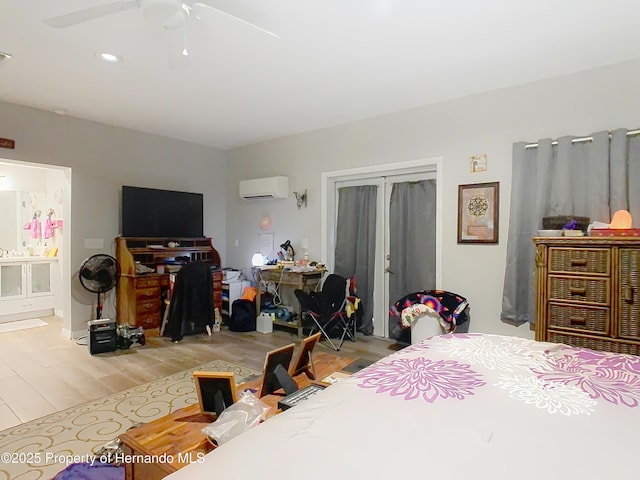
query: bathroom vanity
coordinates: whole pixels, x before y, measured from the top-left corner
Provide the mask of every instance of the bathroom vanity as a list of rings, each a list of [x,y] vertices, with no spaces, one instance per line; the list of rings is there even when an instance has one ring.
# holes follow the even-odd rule
[[[18,257],[0,258],[0,323],[7,321],[19,320],[36,316],[52,315],[54,311],[53,273],[58,266],[58,259],[54,257],[31,256],[29,257]]]

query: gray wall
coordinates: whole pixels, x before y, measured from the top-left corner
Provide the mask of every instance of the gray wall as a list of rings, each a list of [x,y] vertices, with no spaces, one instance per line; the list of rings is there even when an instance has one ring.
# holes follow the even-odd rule
[[[246,267],[259,246],[260,218],[271,215],[276,246],[286,239],[308,238],[311,258],[320,257],[320,177],[322,172],[442,156],[444,175],[444,202],[443,287],[467,296],[472,306],[472,330],[532,337],[532,332],[526,327],[517,328],[502,324],[499,320],[509,207],[512,142],[572,134],[583,134],[620,127],[640,127],[640,96],[635,92],[640,79],[640,62],[631,62],[579,74],[477,95],[435,105],[330,128],[225,152],[184,142],[80,120],[0,102],[0,136],[16,139],[16,150],[0,150],[0,158],[72,167],[71,256],[68,280],[72,284],[81,261],[97,251],[84,248],[85,238],[104,238],[106,253],[113,253],[113,238],[118,234],[120,186],[125,184],[205,193],[205,234],[212,236],[226,266]],[[501,182],[500,245],[456,245],[457,184],[497,181]],[[238,198],[237,186],[240,179],[277,175],[289,175],[292,191],[308,189],[308,209],[297,210],[294,199],[247,202]],[[90,302],[74,288],[69,316],[65,311],[65,322],[71,331],[83,331],[93,314]],[[470,155],[488,154],[488,172],[476,174],[469,173]]]
[[[213,237],[215,245],[224,257],[225,246],[227,154],[220,150],[134,131],[76,119],[25,107],[0,102],[0,136],[16,140],[16,150],[0,149],[0,158],[67,167],[72,168],[70,268],[66,279],[71,286],[72,299],[68,308],[64,308],[64,329],[73,332],[86,332],[86,322],[94,317],[93,307],[94,295],[88,297],[76,283],[77,270],[84,258],[96,253],[115,253],[114,239],[119,233],[120,190],[122,185],[130,185],[204,193],[205,213],[204,225],[205,235]],[[103,239],[105,248],[98,250],[85,248],[85,239]],[[104,318],[116,315],[112,298],[105,303]],[[70,233],[65,222],[65,235]]]
[[[476,95],[439,104],[294,136],[234,150],[229,168],[229,188],[227,200],[227,264],[238,267],[249,265],[252,252],[257,250],[260,218],[268,213],[272,218],[276,246],[286,239],[310,238],[310,257],[319,258],[321,251],[320,185],[322,172],[433,157],[443,157],[444,191],[443,288],[468,296],[472,310],[471,331],[534,337],[527,326],[517,328],[501,323],[499,319],[506,251],[510,190],[512,144],[517,141],[534,141],[543,137],[557,137],[568,134],[580,135],[621,127],[640,128],[640,96],[637,92],[640,76],[640,62],[636,61],[574,75]],[[500,181],[500,240],[498,245],[457,245],[457,185],[489,181]],[[308,209],[297,210],[293,194],[289,200],[243,201],[237,195],[237,182],[241,179],[277,175],[289,175],[292,192],[308,188]],[[470,174],[469,157],[478,154],[488,154],[488,172]]]

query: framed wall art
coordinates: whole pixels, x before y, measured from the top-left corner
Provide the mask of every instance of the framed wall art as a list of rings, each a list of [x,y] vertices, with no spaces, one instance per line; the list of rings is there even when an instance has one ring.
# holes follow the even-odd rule
[[[497,244],[499,232],[499,182],[491,182],[489,183],[466,184],[458,186],[458,222],[457,243],[462,244]]]

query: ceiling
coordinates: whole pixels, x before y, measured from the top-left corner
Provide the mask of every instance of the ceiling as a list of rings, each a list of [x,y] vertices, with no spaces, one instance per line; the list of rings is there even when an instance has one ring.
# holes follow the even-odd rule
[[[0,51],[12,54],[12,58],[0,62],[0,100],[46,110],[63,109],[67,115],[226,149],[426,105],[481,92],[567,74],[640,57],[640,3],[636,0],[293,0],[201,0],[277,34],[277,38],[213,10],[202,10],[199,20],[191,14],[185,26],[190,65],[185,69],[171,69],[164,45],[150,29],[141,9],[124,11],[63,29],[47,26],[42,20],[115,0],[0,0]],[[95,58],[100,50],[119,54],[125,61],[109,65]]]

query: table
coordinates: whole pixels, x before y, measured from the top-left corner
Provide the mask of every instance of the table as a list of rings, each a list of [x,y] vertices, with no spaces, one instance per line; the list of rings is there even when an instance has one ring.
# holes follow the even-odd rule
[[[276,288],[281,295],[285,293],[279,289],[283,286],[289,288],[291,296],[296,288],[308,292],[318,288],[325,270],[316,270],[305,272],[299,272],[283,269],[263,269],[258,270],[258,289],[256,301],[257,309],[257,315],[261,314],[261,286],[267,282],[272,282],[276,284]],[[301,311],[299,303],[294,297],[292,300],[293,306],[288,307],[295,315],[292,321],[288,322],[277,318],[273,320],[274,325],[278,325],[287,328],[296,329],[298,337],[303,337]]]
[[[215,448],[201,430],[213,421],[213,416],[201,412],[198,403],[177,410],[168,415],[126,432],[119,437],[123,445],[124,456],[133,456],[134,461],[125,461],[125,480],[159,480],[188,464],[196,461]],[[353,358],[335,356],[324,352],[315,353],[313,359],[317,379],[322,379],[354,362]],[[277,404],[285,395],[277,393],[260,398],[263,402],[272,407],[266,418],[279,414]],[[238,394],[247,389],[259,391],[262,381],[261,377],[237,386]],[[314,383],[303,373],[293,377],[300,389]]]

